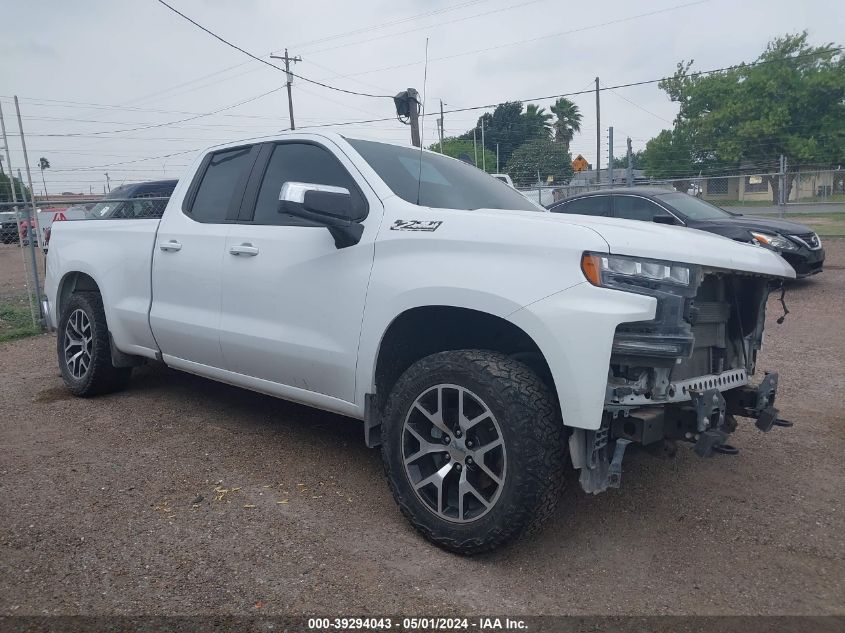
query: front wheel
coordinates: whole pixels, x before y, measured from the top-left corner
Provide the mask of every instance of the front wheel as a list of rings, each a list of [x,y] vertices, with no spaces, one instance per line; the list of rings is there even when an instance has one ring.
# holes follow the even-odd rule
[[[58,361],[64,382],[68,389],[77,396],[91,396],[119,390],[126,386],[131,374],[131,368],[114,367],[111,360],[111,344],[101,294],[94,292],[79,292],[70,296],[59,322],[57,340],[57,349]]]
[[[382,452],[386,474],[394,496],[404,515],[424,537],[441,547],[464,555],[492,550],[537,527],[552,513],[558,500],[565,458],[564,432],[553,395],[539,377],[525,365],[501,353],[477,350],[439,352],[415,363],[400,377],[390,394],[382,424]]]

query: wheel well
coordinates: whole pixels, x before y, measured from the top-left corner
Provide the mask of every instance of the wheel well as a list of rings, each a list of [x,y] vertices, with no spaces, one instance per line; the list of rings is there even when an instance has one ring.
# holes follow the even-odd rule
[[[517,326],[502,318],[486,313],[470,309],[448,306],[426,306],[412,309],[402,313],[391,323],[382,340],[377,358],[375,375],[376,393],[375,405],[382,411],[389,392],[402,373],[418,360],[437,352],[462,349],[480,349],[503,352],[519,360],[533,369],[549,387],[556,400],[556,392],[551,372],[542,352],[530,336]]]
[[[90,276],[81,272],[72,272],[66,274],[60,285],[58,296],[58,303],[56,307],[56,311],[57,319],[61,318],[62,311],[71,295],[76,292],[87,291],[100,293],[100,289],[94,279]]]

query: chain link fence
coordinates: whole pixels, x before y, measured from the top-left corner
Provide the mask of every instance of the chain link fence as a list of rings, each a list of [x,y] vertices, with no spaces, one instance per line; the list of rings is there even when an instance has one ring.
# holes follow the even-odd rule
[[[807,170],[799,169],[782,174],[777,172],[707,175],[674,179],[652,179],[641,176],[635,176],[630,186],[645,186],[680,191],[699,197],[718,206],[746,208],[760,212],[799,212],[805,210],[822,213],[845,211],[845,169]],[[602,180],[597,182],[595,171],[578,173],[567,183],[558,185],[541,183],[517,188],[526,197],[545,206],[578,194],[612,188],[629,186],[623,169],[616,169],[611,183],[606,170],[601,173]]]

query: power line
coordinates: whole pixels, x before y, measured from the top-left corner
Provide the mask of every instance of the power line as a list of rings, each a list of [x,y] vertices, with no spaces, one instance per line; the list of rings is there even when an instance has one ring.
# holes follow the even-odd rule
[[[304,81],[332,90],[349,94],[374,98],[387,98],[392,99],[393,95],[378,95],[353,91],[340,88],[323,83],[286,70],[249,52],[237,45],[229,41],[205,27],[172,6],[163,0],[156,0],[161,4],[211,36],[230,47],[265,65],[298,78]]]

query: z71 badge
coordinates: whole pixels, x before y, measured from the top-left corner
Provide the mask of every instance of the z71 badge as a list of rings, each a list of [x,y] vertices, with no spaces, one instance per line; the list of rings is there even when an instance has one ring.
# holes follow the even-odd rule
[[[443,222],[438,220],[438,221],[406,220],[396,220],[389,230],[420,231],[432,232],[438,229]]]

